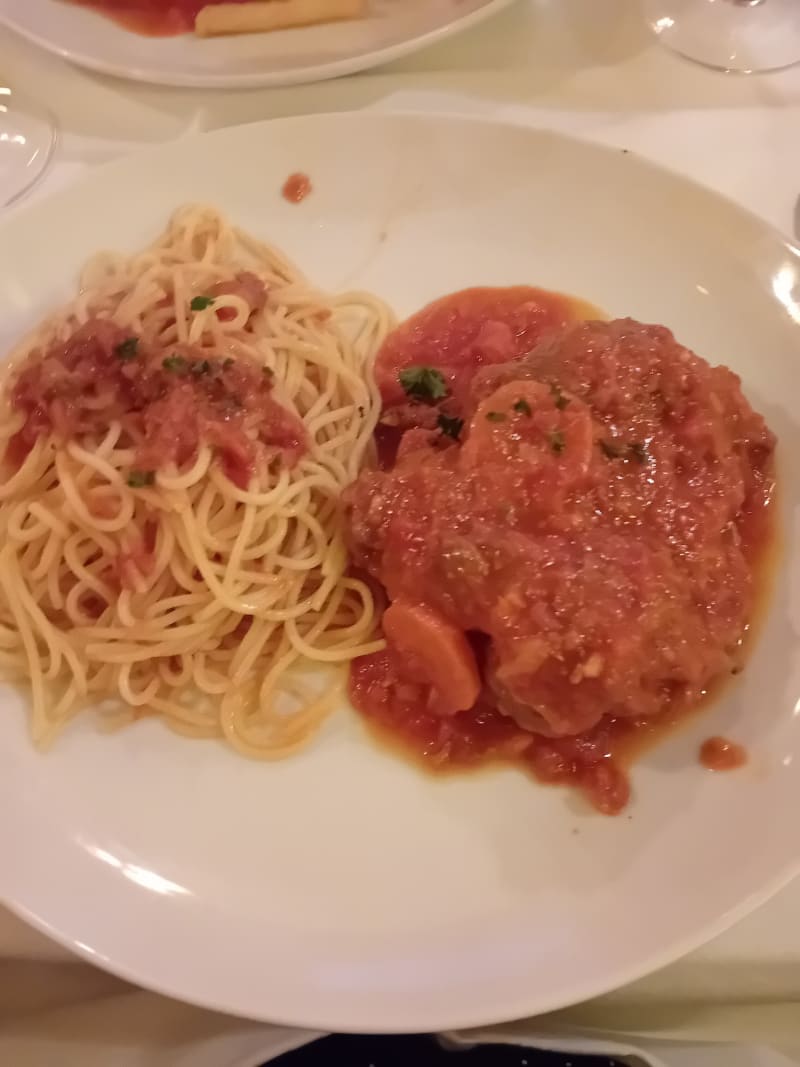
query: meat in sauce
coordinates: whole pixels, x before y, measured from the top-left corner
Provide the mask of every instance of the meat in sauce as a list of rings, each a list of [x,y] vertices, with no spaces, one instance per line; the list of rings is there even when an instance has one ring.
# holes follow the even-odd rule
[[[577,782],[601,811],[618,812],[628,800],[627,778],[614,756],[634,732],[698,704],[713,683],[737,667],[756,595],[754,571],[767,536],[774,437],[743,396],[738,378],[725,367],[711,367],[677,342],[667,328],[630,321],[567,323],[560,304],[547,315],[556,328],[526,355],[512,344],[503,358],[451,358],[453,349],[436,336],[428,348],[423,327],[389,339],[377,362],[383,400],[423,412],[416,426],[405,431],[392,469],[363,472],[347,495],[350,546],[354,562],[382,584],[392,605],[387,651],[354,664],[351,687],[357,707],[433,761],[458,765],[500,758],[524,761],[543,780]],[[442,401],[408,404],[391,379],[423,363],[442,372],[449,423],[440,421]],[[461,293],[453,300],[456,310],[470,299]]]

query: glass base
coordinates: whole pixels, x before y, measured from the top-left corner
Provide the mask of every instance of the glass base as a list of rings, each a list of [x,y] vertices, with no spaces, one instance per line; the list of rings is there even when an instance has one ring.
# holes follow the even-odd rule
[[[18,200],[38,182],[50,163],[57,141],[57,128],[52,115],[40,105],[5,87],[0,86],[0,206],[5,206]]]
[[[645,18],[661,42],[674,51],[698,63],[718,70],[748,73],[780,70],[800,62],[800,0],[644,0]]]

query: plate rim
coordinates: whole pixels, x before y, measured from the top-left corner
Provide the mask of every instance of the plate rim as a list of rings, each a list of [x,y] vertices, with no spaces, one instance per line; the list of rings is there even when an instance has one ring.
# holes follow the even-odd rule
[[[123,68],[102,58],[61,45],[55,40],[19,22],[13,12],[0,9],[0,25],[45,51],[89,71],[124,81],[177,88],[240,90],[259,88],[286,87],[335,79],[379,67],[429,47],[481,23],[514,4],[518,0],[482,0],[481,6],[419,35],[370,51],[324,63],[299,67],[286,71],[268,71],[238,75],[234,73],[212,74],[159,74],[140,67]]]
[[[63,922],[56,926],[21,901],[16,894],[4,893],[0,876],[0,902],[26,923],[87,961],[139,986],[192,1004],[244,1018],[259,1019],[281,1025],[355,1032],[414,1032],[423,1029],[443,1030],[485,1026],[530,1015],[524,991],[516,998],[501,997],[505,1007],[478,1013],[427,1015],[425,1005],[415,1007],[417,1014],[400,1021],[395,1017],[374,1016],[368,1021],[351,1010],[349,1023],[341,1013],[315,1012],[312,1018],[302,1013],[282,1012],[277,1015],[252,1014],[220,995],[188,995],[168,982],[142,975],[139,969],[116,962],[65,930]],[[192,134],[188,139],[149,146],[89,170],[72,185],[54,192],[47,200],[67,199],[75,188],[91,183],[95,176],[124,169],[131,157],[141,153],[152,161],[186,146],[186,140],[225,139],[255,125],[260,127],[309,125],[332,120],[348,124],[411,121],[427,125],[443,124],[469,126],[504,127],[534,136],[544,136],[582,146],[604,155],[617,155],[622,149],[549,127],[534,126],[520,119],[424,112],[411,110],[326,112],[264,120]],[[679,959],[718,936],[774,896],[800,874],[800,856],[789,858],[776,875],[710,923],[643,961],[605,974],[605,978],[575,983],[571,1005],[603,995],[639,979]],[[665,175],[699,191],[725,206],[800,258],[799,245],[769,222],[730,197],[670,167],[635,152],[628,152],[643,168]],[[40,200],[27,203],[0,220],[0,238],[6,225],[16,224],[44,202]],[[535,1010],[539,1014],[564,1008],[564,999],[541,1000]]]
[[[199,994],[187,996],[168,981],[142,976],[137,968],[123,965],[95,950],[88,944],[59,930],[15,899],[0,894],[0,904],[16,917],[83,961],[139,988],[199,1008],[254,1022],[317,1031],[370,1034],[435,1032],[463,1030],[507,1024],[533,1017],[538,1018],[557,1011],[563,1011],[622,989],[677,962],[721,935],[765,904],[800,876],[800,858],[767,885],[721,915],[715,923],[667,950],[654,954],[643,963],[622,970],[610,979],[575,984],[576,996],[567,1004],[556,998],[537,1007],[533,1015],[524,994],[510,1006],[503,1008],[501,1014],[491,1011],[431,1016],[422,1012],[400,1023],[395,1015],[383,1021],[373,1013],[369,1019],[350,1011],[350,1021],[344,1021],[341,1013],[316,1012],[312,1017],[304,1013],[283,1012],[277,1015],[251,1014],[224,997]],[[512,1003],[505,997],[505,1005]]]

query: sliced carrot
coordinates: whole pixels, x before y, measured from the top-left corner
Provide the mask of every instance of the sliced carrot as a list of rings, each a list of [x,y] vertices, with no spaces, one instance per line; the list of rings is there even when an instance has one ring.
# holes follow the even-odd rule
[[[452,714],[472,707],[480,692],[480,678],[473,651],[463,631],[428,606],[407,601],[401,598],[393,602],[383,614],[383,628],[390,648],[407,660],[417,680],[427,683],[436,691],[435,707],[441,714]]]

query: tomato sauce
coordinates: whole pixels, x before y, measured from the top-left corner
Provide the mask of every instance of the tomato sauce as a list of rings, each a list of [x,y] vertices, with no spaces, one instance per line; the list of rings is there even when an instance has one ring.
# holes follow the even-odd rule
[[[272,374],[246,357],[217,356],[188,344],[171,344],[165,349],[106,320],[89,319],[64,342],[53,345],[41,358],[31,358],[17,370],[10,393],[11,406],[26,417],[23,426],[9,442],[3,461],[16,470],[40,436],[52,434],[61,441],[87,436],[102,439],[113,421],[119,421],[135,457],[128,481],[132,488],[143,488],[152,483],[155,473],[172,464],[181,469],[193,461],[201,445],[211,445],[225,474],[240,488],[248,487],[260,451],[279,452],[290,465],[306,451],[307,443],[303,423],[272,397]],[[253,275],[245,274],[213,288],[214,293],[248,294],[255,308],[265,299],[264,287]],[[213,305],[213,295],[198,298],[204,309]]]
[[[389,337],[376,363],[385,412],[400,442],[381,470],[364,471],[345,495],[353,563],[383,586],[397,618],[425,614],[424,646],[414,647],[414,626],[403,627],[404,644],[355,662],[351,674],[352,701],[374,726],[432,767],[465,767],[499,760],[523,765],[542,781],[577,785],[597,810],[614,815],[628,802],[627,764],[634,755],[699,706],[741,665],[772,536],[773,436],[742,395],[738,378],[724,367],[711,367],[677,343],[667,329],[630,321],[570,323],[576,305],[566,297],[518,287],[503,292],[470,289],[425,309]],[[481,697],[466,711],[454,683],[477,669],[482,681]],[[487,333],[479,323],[488,305],[494,317]],[[451,637],[454,627],[468,639],[459,649]]]
[[[380,464],[388,468],[393,465],[402,435],[409,428],[435,428],[439,415],[457,418],[473,377],[480,368],[503,363],[521,357],[545,337],[581,320],[606,318],[598,308],[578,298],[531,286],[473,287],[435,300],[403,322],[387,337],[375,361],[374,372],[383,402],[382,416],[374,435]],[[449,394],[434,408],[410,402],[400,383],[400,374],[421,365],[433,365],[442,375]]]
[[[630,789],[620,763],[625,741],[635,729],[635,724],[611,720],[592,733],[573,738],[547,739],[520,728],[511,718],[500,713],[485,696],[471,710],[452,716],[439,716],[426,710],[426,688],[402,681],[403,669],[388,651],[357,659],[351,667],[350,698],[383,743],[400,746],[402,752],[419,761],[432,772],[461,771],[499,763],[512,763],[530,772],[542,783],[578,786],[595,809],[607,814],[616,814],[627,805]]]
[[[747,761],[747,753],[744,747],[723,737],[715,736],[705,740],[700,749],[700,761],[703,766],[714,771],[725,771],[741,768]]]
[[[475,287],[436,300],[399,325],[385,341],[376,359],[374,371],[386,410],[408,401],[399,380],[399,373],[411,365],[431,365],[442,372],[452,393],[458,398],[468,386],[473,374],[482,366],[507,362],[526,354],[547,334],[583,319],[604,317],[597,309],[583,301],[564,294],[527,286]]]
[[[124,28],[135,33],[146,36],[174,36],[193,32],[196,15],[212,0],[67,0],[67,2],[93,10],[109,18]],[[246,2],[246,0],[227,0],[227,2]]]
[[[282,188],[282,195],[284,199],[293,204],[298,204],[308,196],[312,190],[312,185],[310,179],[307,175],[298,172],[290,175],[286,180]]]

